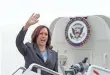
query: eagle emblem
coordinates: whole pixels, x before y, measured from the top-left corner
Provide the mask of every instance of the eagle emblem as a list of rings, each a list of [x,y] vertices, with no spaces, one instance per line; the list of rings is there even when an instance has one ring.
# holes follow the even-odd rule
[[[82,37],[80,35],[82,34],[83,30],[84,27],[80,24],[79,23],[74,25],[78,25],[76,26],[71,28],[72,30],[72,32],[74,36],[75,37],[72,37],[77,39]]]
[[[86,41],[87,43],[88,38],[89,40],[90,34],[90,27],[88,23],[85,18],[80,17],[76,17],[74,18],[70,18],[70,20],[67,25],[65,31],[65,35],[67,42],[74,46],[82,46]]]

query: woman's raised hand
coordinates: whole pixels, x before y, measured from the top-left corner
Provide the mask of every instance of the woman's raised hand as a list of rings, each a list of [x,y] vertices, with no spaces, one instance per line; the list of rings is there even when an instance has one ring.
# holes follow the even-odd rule
[[[33,13],[26,23],[25,27],[24,25],[24,30],[27,29],[32,25],[36,24],[39,20],[38,19],[40,16],[40,14],[35,14]]]

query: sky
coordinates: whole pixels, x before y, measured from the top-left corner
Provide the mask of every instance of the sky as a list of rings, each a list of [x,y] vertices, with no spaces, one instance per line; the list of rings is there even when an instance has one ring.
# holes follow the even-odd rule
[[[81,16],[98,15],[104,15],[110,17],[110,0],[0,0],[0,34],[0,58],[1,62],[0,67],[1,70],[0,71],[1,74],[0,75],[10,75],[19,67],[24,65],[24,60],[22,56],[17,50],[16,46],[15,45],[15,41],[17,34],[20,30],[25,24],[28,19],[31,15],[33,13],[38,13],[41,15],[39,19],[39,23],[36,24],[31,27],[30,28],[28,32],[26,37],[28,38],[24,41],[26,41],[30,40],[30,36],[31,32],[37,25],[42,24],[43,24],[49,27],[52,22],[55,18],[62,17],[70,17]]]

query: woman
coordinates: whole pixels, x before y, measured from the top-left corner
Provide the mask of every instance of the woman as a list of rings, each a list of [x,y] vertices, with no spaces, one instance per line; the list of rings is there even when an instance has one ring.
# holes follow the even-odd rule
[[[32,34],[31,39],[31,43],[27,42],[26,44],[23,43],[24,39],[25,36],[28,29],[31,25],[33,25],[39,21],[38,18],[41,16],[38,14],[32,14],[32,15],[26,23],[26,24],[21,30],[17,36],[16,41],[16,45],[20,53],[24,56],[25,62],[25,67],[27,68],[31,65],[29,64],[35,63],[43,66],[50,69],[56,71],[57,73],[58,69],[58,56],[57,52],[54,51],[50,49],[51,39],[51,37],[49,29],[45,26],[41,25],[36,28]],[[44,74],[46,75],[50,75],[49,73],[42,71],[41,70],[41,74],[44,75]],[[36,68],[33,68],[33,71],[36,71]]]

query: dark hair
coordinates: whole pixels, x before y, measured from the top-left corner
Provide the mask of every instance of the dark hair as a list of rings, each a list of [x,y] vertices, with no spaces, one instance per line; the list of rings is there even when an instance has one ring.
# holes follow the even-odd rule
[[[51,34],[49,28],[43,25],[41,25],[37,27],[33,32],[31,36],[31,42],[35,44],[36,42],[37,37],[38,37],[41,30],[41,29],[46,28],[48,32],[48,39],[46,44],[46,48],[49,48],[51,43]]]

